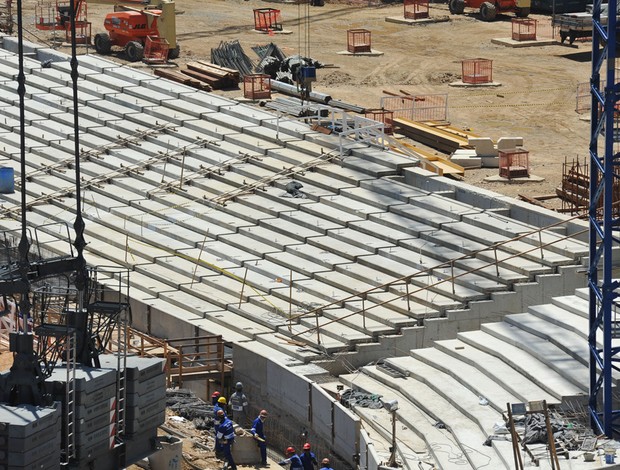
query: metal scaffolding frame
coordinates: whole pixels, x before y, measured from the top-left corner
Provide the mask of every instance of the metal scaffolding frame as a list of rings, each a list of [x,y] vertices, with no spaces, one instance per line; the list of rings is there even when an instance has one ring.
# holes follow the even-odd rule
[[[619,410],[614,410],[612,391],[612,373],[617,367],[619,348],[612,346],[612,338],[620,336],[619,323],[615,317],[618,281],[613,279],[612,248],[620,242],[617,232],[620,220],[613,216],[613,189],[615,167],[620,164],[620,153],[614,153],[614,140],[615,136],[614,121],[620,89],[615,79],[617,17],[613,14],[607,15],[606,24],[601,21],[601,0],[595,0],[593,7],[592,67],[591,84],[592,103],[591,112],[590,160],[591,174],[590,183],[589,222],[590,262],[588,270],[589,299],[589,326],[588,341],[589,345],[590,381],[589,412],[593,430],[611,437],[618,428]],[[608,12],[617,12],[617,0],[608,0]],[[602,204],[602,212],[598,212],[598,204]]]

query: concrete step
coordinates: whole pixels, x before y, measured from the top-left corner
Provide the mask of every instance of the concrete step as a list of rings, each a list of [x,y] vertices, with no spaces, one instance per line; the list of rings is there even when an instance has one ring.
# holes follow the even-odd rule
[[[561,317],[561,321],[544,307],[555,307],[550,304],[528,307],[528,313],[508,315],[503,318],[505,322],[518,328],[547,342],[572,357],[575,361],[580,362],[583,366],[588,366],[589,360],[589,350],[587,342],[587,322],[581,318],[568,312],[564,311]],[[575,319],[585,329],[576,332],[575,324]],[[546,312],[551,313],[551,315],[545,315]]]
[[[414,432],[419,439],[423,439],[430,454],[439,468],[450,470],[475,468],[468,465],[468,461],[463,462],[459,459],[455,460],[455,456],[458,450],[453,448],[454,442],[451,433],[447,430],[433,426],[438,421],[433,417],[429,416],[412,402],[403,394],[395,388],[385,384],[366,374],[364,368],[361,373],[340,375],[340,380],[347,386],[356,391],[379,395],[384,402],[388,402],[392,400],[398,400],[399,409],[396,413],[397,422],[401,422]],[[446,443],[450,443],[451,451],[441,452]],[[365,421],[365,425],[374,426],[374,425]]]
[[[297,272],[304,276],[311,277],[315,274],[320,272],[331,271],[331,267],[320,264],[307,259],[290,252],[276,252],[274,253],[268,253],[265,255],[265,259],[276,264]]]
[[[360,256],[367,255],[372,253],[372,249],[357,246],[333,237],[330,233],[330,236],[320,236],[308,238],[307,243],[312,246],[316,247],[323,251],[333,253],[350,261],[355,261]]]
[[[297,211],[288,216],[275,219],[265,219],[260,221],[259,225],[266,228],[271,231],[280,233],[304,243],[306,242],[308,238],[321,236],[325,234],[325,230],[323,228],[316,226],[316,219],[308,225],[300,223],[303,218],[300,214],[302,213]]]
[[[501,412],[489,406],[480,405],[480,397],[485,395],[478,395],[451,375],[440,370],[413,356],[405,356],[403,357],[386,359],[385,364],[403,373],[408,379],[412,378],[426,385],[436,394],[451,404],[451,407],[457,410],[475,424],[484,435],[492,434],[493,425],[502,419]]]
[[[480,370],[464,361],[441,350],[433,347],[414,350],[410,352],[413,357],[446,374],[448,374],[468,389],[477,397],[483,397],[488,401],[490,406],[498,412],[503,412],[506,407],[506,403],[515,403],[521,400],[504,388],[497,382]]]
[[[333,270],[337,265],[349,263],[348,259],[337,254],[329,250],[323,249],[313,245],[307,244],[297,244],[286,246],[285,250],[298,258],[303,258],[329,269],[329,270]]]
[[[562,309],[585,318],[589,318],[589,301],[580,296],[576,295],[567,295],[569,296],[554,297],[551,303],[556,306]]]
[[[435,346],[441,351],[466,363],[482,372],[512,395],[519,398],[519,402],[525,402],[539,400],[547,400],[547,404],[560,404],[559,399],[519,372],[501,359],[458,338],[459,339],[435,341]]]
[[[457,269],[452,270],[450,267],[434,270],[428,273],[420,272],[413,268],[380,255],[371,255],[358,258],[359,263],[394,276],[412,275],[411,282],[414,286],[421,287],[461,301],[482,300],[487,298],[490,291],[475,282],[467,282],[466,279],[467,274]],[[483,278],[479,280],[493,286],[495,291],[500,290],[499,286],[506,288]],[[478,276],[471,275],[472,279]]]
[[[349,223],[364,220],[364,213],[355,213],[336,207],[319,202],[314,204],[307,204],[301,207],[302,211],[311,214],[339,225],[343,229]],[[325,198],[321,198],[323,201]]]
[[[375,366],[368,366],[363,369],[373,378],[403,394],[409,401],[413,403],[436,421],[442,422],[451,433],[459,448],[463,450],[462,460],[467,461],[472,468],[478,468],[488,464],[491,468],[498,469],[505,468],[502,461],[491,448],[484,447],[483,443],[492,428],[484,432],[477,425],[455,408],[447,400],[425,384],[409,377],[405,379],[392,377]]]
[[[410,301],[408,304],[405,295],[405,291],[403,286],[402,291],[396,293],[388,292],[382,292],[379,288],[375,292],[367,294],[367,299],[377,304],[382,304],[386,307],[399,313],[414,318],[430,318],[440,315],[440,309],[447,308],[451,308],[459,304],[451,301],[442,305],[436,304],[430,293],[419,291],[420,292],[410,291]],[[347,269],[340,270],[340,264],[336,271],[321,273],[316,274],[315,278],[329,285],[350,293],[356,295],[363,292],[369,292],[375,289],[376,285],[366,283],[354,278],[350,277]],[[350,270],[356,265],[349,265]]]
[[[547,266],[555,266],[573,264],[575,263],[575,257],[561,255],[556,251],[542,247],[540,243],[532,244],[532,238],[521,237],[515,240],[500,235],[490,230],[483,230],[471,224],[462,222],[457,222],[446,224],[441,228],[448,233],[454,234],[456,239],[466,239],[479,245],[481,250],[492,244],[498,244],[502,251],[513,255],[517,255],[526,259],[538,262]],[[552,239],[557,240],[558,236]],[[551,238],[550,234],[547,238]]]
[[[474,347],[498,358],[505,364],[511,367],[513,373],[517,373],[527,378],[545,390],[559,401],[569,398],[584,396],[583,388],[574,385],[571,381],[554,371],[550,370],[544,362],[515,346],[509,344],[502,340],[496,338],[485,331],[471,331],[457,334],[457,338]],[[489,324],[485,324],[482,328],[487,329]]]
[[[579,390],[586,393],[589,380],[589,372],[587,366],[574,358],[573,356],[546,339],[533,334],[522,328],[527,321],[522,317],[510,321],[482,324],[482,331],[488,333],[506,343],[528,353],[532,357],[545,364],[547,368],[556,372],[564,379],[570,382]],[[539,325],[544,329],[546,325]],[[528,371],[533,367],[527,367]],[[567,343],[571,340],[566,338]],[[527,316],[530,314],[521,314]]]

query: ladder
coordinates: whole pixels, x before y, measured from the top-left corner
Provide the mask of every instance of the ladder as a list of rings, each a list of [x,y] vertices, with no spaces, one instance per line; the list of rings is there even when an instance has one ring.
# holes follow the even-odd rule
[[[76,428],[76,394],[75,385],[76,363],[76,333],[74,329],[71,329],[67,332],[65,350],[66,356],[66,376],[65,399],[66,408],[65,409],[65,418],[66,422],[65,431],[65,444],[63,464],[68,464],[76,455]]]

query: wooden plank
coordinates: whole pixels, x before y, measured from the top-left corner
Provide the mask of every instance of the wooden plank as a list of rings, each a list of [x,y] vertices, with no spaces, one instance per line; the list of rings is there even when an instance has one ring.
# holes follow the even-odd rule
[[[439,130],[430,126],[403,118],[394,118],[393,125],[397,128],[399,132],[419,142],[447,153],[452,153],[457,149],[468,145],[465,139],[455,136],[445,131]]]

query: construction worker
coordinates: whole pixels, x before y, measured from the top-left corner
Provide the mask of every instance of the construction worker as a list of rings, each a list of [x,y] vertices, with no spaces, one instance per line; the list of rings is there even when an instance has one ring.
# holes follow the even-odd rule
[[[300,457],[304,470],[315,470],[316,466],[318,466],[318,462],[315,455],[311,450],[311,446],[310,443],[305,443],[303,446],[303,451]]]
[[[216,439],[218,439],[220,443],[223,456],[228,466],[228,470],[236,470],[237,468],[234,461],[231,450],[235,437],[233,422],[229,419],[227,417],[224,411],[220,409],[217,413],[216,428]]]
[[[289,470],[303,470],[303,465],[300,458],[296,453],[295,449],[292,447],[288,447],[285,452],[286,459],[277,463],[282,466],[290,465]]]
[[[221,394],[219,391],[215,391],[211,396],[212,404],[214,406],[216,405],[219,398]]]
[[[235,392],[231,396],[229,400],[229,404],[232,411],[232,417],[233,421],[240,425],[241,427],[245,427],[247,424],[247,410],[249,405],[247,397],[243,391],[243,385],[241,382],[237,382],[235,386]]]
[[[267,450],[266,437],[264,431],[264,422],[268,414],[266,410],[261,410],[257,418],[253,422],[250,431],[253,436],[258,442],[258,446],[260,450],[261,458],[261,465],[266,466],[267,464]]]
[[[217,401],[213,408],[214,416],[217,420],[217,415],[219,410],[225,411],[224,412],[226,416],[225,408],[227,402],[225,397],[221,396],[220,396]]]
[[[330,465],[330,460],[327,458],[323,458],[321,464],[321,469],[319,470],[333,470]]]

